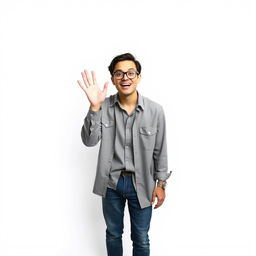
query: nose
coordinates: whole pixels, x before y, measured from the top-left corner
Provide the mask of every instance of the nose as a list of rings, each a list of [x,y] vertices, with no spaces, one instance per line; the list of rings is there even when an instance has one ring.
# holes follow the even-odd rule
[[[124,72],[122,80],[126,80],[129,79],[126,72],[125,74]]]

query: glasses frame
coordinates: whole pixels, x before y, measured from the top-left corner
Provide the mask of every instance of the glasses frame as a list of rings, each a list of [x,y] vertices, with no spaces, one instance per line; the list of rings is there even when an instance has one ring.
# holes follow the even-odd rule
[[[130,70],[126,71],[128,72],[124,72],[121,70],[116,70],[115,73],[114,71],[112,75],[115,79],[120,80],[124,78],[124,75],[126,75],[127,77],[127,78],[132,79],[134,79],[136,77],[137,74],[138,77],[139,73],[137,70],[132,69]],[[135,71],[136,75],[135,76],[135,77],[132,78],[128,77],[129,76],[127,74],[127,73],[131,71]],[[122,74],[122,78],[116,78],[115,75],[116,72],[121,72]]]

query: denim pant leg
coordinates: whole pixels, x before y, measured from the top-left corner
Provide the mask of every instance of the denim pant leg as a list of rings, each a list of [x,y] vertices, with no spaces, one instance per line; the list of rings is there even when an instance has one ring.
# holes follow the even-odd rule
[[[106,233],[106,241],[108,256],[122,256],[123,254],[122,240],[123,228],[123,223],[124,211],[126,199],[128,200],[128,205],[130,217],[131,225],[131,238],[133,242],[133,256],[149,256],[150,254],[149,242],[148,233],[149,230],[152,212],[152,208],[151,206],[141,209],[137,196],[137,194],[133,185],[132,178],[131,176],[120,176],[117,186],[115,190],[107,188],[107,192],[105,198],[102,198],[103,212],[105,220],[107,226]]]
[[[107,188],[106,196],[102,198],[103,213],[107,228],[106,231],[106,244],[108,256],[123,256],[122,236],[124,227],[123,222],[125,203],[126,199],[117,191],[110,188]],[[118,186],[121,186],[120,182],[123,181],[119,179]]]
[[[131,239],[133,242],[133,256],[149,256],[150,254],[150,245],[149,241],[148,232],[150,227],[150,223],[152,214],[152,206],[151,206],[141,209],[137,196],[137,194],[134,188],[132,181],[130,178],[129,183],[131,188],[130,190],[131,192],[127,194],[128,203],[128,207],[130,216],[131,228]]]

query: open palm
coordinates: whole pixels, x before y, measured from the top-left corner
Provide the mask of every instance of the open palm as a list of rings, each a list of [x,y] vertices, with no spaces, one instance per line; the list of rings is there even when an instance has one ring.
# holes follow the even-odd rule
[[[91,105],[92,106],[100,106],[105,99],[106,97],[108,85],[108,82],[105,82],[103,90],[100,89],[97,83],[96,76],[94,71],[91,72],[92,76],[92,80],[91,78],[88,71],[86,70],[83,71],[85,72],[81,72],[82,77],[84,82],[84,85],[81,81],[77,80],[78,83],[80,87],[84,90]]]

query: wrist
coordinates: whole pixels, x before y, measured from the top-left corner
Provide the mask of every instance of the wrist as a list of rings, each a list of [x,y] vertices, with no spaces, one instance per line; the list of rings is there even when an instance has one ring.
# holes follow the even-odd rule
[[[95,106],[91,105],[90,106],[90,110],[94,111],[95,112],[99,111],[101,109],[101,105],[93,105]]]
[[[166,189],[165,188],[167,184],[167,182],[166,181],[158,180],[157,183],[157,187],[161,187],[162,189]]]

